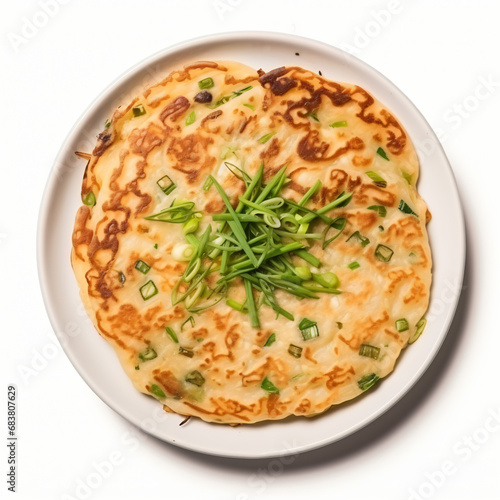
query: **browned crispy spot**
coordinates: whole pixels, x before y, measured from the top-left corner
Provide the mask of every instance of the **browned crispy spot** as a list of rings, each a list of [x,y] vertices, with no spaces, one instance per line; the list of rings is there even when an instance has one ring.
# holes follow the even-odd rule
[[[173,122],[188,109],[190,105],[188,99],[183,96],[179,96],[166,106],[164,110],[160,113],[160,119],[166,124],[167,117]]]
[[[130,133],[129,140],[132,152],[145,156],[154,148],[162,144],[163,140],[162,131],[159,127],[150,123],[146,129],[135,129]]]
[[[363,343],[374,336],[377,331],[389,320],[389,316],[386,310],[379,319],[374,320],[370,319],[366,319],[363,321],[356,321],[352,329],[352,336],[347,340],[342,334],[338,334],[338,338],[352,349],[357,351]]]
[[[339,385],[343,384],[349,380],[355,373],[353,366],[347,367],[343,367],[336,365],[331,371],[324,374],[327,379],[326,384],[327,388],[330,390]]]
[[[179,398],[182,397],[184,391],[182,385],[179,381],[173,374],[171,371],[162,371],[158,369],[153,370],[154,379],[158,382],[168,395]]]
[[[311,403],[309,399],[305,398],[303,399],[302,399],[300,403],[295,409],[295,414],[305,414],[310,413],[311,405]]]
[[[330,146],[329,142],[322,141],[319,137],[319,132],[316,130],[310,130],[299,142],[297,149],[298,155],[303,159],[310,162],[321,161],[332,161],[345,154],[350,150],[359,150],[364,148],[364,143],[358,136],[351,139],[343,146],[337,149],[332,155],[328,156],[326,154]]]
[[[91,216],[91,211],[89,206],[84,205],[79,208],[76,215],[74,227],[72,237],[72,242],[76,257],[83,261],[85,260],[79,249],[80,245],[89,245],[92,240],[93,234],[93,230],[87,227],[87,223]]]

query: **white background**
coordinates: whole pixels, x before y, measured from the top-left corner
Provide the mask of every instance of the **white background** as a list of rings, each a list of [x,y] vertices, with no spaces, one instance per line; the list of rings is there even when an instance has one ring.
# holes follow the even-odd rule
[[[1,435],[6,435],[7,384],[18,386],[18,456],[17,499],[134,499],[163,497],[244,500],[324,498],[367,499],[500,499],[500,422],[498,289],[500,281],[498,222],[500,75],[498,50],[500,46],[500,3],[492,1],[360,1],[222,0],[218,1],[50,0],[33,2],[4,0],[0,9],[0,46],[2,67],[0,139],[2,144],[0,234],[2,348]],[[337,443],[303,455],[261,460],[243,460],[216,458],[179,449],[145,435],[107,407],[85,384],[61,350],[46,315],[38,283],[35,247],[38,211],[54,158],[70,129],[97,95],[131,66],[165,47],[200,35],[243,30],[267,30],[306,36],[346,49],[387,76],[408,95],[439,134],[457,179],[466,218],[468,244],[465,280],[456,317],[440,353],[422,379],[395,407],[364,429]],[[2,443],[2,494],[6,492],[7,448]]]

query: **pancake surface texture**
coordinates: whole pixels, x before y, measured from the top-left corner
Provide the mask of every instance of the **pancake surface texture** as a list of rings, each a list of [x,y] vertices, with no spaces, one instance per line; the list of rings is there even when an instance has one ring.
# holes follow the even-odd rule
[[[112,345],[136,389],[158,399],[167,411],[221,423],[249,423],[292,416],[312,416],[370,390],[393,370],[402,349],[421,332],[429,299],[432,263],[426,228],[430,215],[416,188],[419,167],[416,152],[404,128],[388,109],[357,85],[333,82],[299,67],[278,68],[266,73],[235,62],[198,62],[175,72],[114,112],[97,141],[84,176],[81,208],[77,211],[73,236],[72,263],[86,309],[100,334]],[[234,208],[262,222],[240,222],[248,240],[256,236],[250,232],[258,227],[268,236],[253,245],[268,253],[292,242],[301,244],[313,258],[311,264],[292,251],[274,259],[283,269],[264,267],[249,270],[247,281],[257,309],[258,327],[252,315],[244,280],[239,276],[220,284],[221,247],[233,245],[234,249],[225,253],[229,267],[248,258],[233,231],[235,224],[211,219],[215,214],[230,214],[218,189],[220,184]],[[273,196],[287,201],[269,202],[271,212],[292,214],[287,226],[248,205],[237,208],[251,181],[261,175],[260,192],[277,178],[285,165],[284,184]],[[317,188],[304,207],[317,212],[343,195],[347,200],[297,229],[301,218],[314,215],[295,206],[315,183]],[[211,225],[207,250],[183,282],[191,255]],[[313,297],[300,298],[279,286],[279,278],[265,278],[273,274],[293,275],[292,283]],[[323,236],[303,239],[285,233],[297,231]],[[183,233],[183,216],[195,229],[189,236]],[[277,315],[273,300],[294,318]],[[214,234],[218,231],[230,236],[236,244]],[[181,301],[190,284],[199,284]],[[326,286],[328,293],[310,291]],[[322,263],[314,268],[314,257]]]

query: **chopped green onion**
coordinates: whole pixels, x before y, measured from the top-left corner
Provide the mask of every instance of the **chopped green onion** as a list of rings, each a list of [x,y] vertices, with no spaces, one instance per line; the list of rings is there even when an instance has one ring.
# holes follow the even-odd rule
[[[310,268],[305,266],[299,266],[294,268],[294,270],[297,275],[302,280],[310,280],[312,276],[312,274]]]
[[[171,193],[177,187],[168,175],[165,175],[157,181],[157,183],[161,190],[167,195]]]
[[[345,241],[348,242],[352,239],[355,240],[360,243],[361,247],[365,247],[371,242],[368,238],[363,236],[359,231],[356,231]]]
[[[172,223],[183,223],[189,220],[193,215],[194,202],[184,202],[172,205],[171,207],[167,208],[156,214],[144,218],[147,220],[158,221]]]
[[[339,127],[347,127],[347,121],[343,120],[345,121],[338,121],[331,124],[330,127],[336,128]]]
[[[190,323],[192,328],[194,328],[195,324],[195,320],[194,320],[193,316],[189,316],[181,325],[181,332],[182,332],[184,327],[188,322]]]
[[[298,326],[301,332],[302,336],[304,340],[309,340],[319,336],[319,331],[317,325],[317,323],[306,318],[301,320]]]
[[[151,391],[155,396],[161,399],[166,398],[166,396],[162,389],[157,385],[156,384],[152,384]]]
[[[375,257],[379,260],[383,262],[389,262],[391,259],[394,253],[392,249],[384,245],[380,244],[376,247],[374,254],[375,252]]]
[[[192,258],[196,251],[194,246],[188,243],[179,242],[172,248],[172,255],[173,259],[179,262],[189,262]]]
[[[135,269],[136,269],[143,274],[147,274],[150,270],[151,266],[150,266],[143,261],[142,260],[138,260],[135,264]]]
[[[343,323],[341,322],[336,322],[337,326],[339,329],[339,330],[343,328]]]
[[[188,126],[192,124],[196,121],[196,116],[195,111],[193,111],[186,117],[185,124],[187,126]]]
[[[365,174],[373,181],[375,185],[379,187],[384,188],[387,186],[387,182],[378,174],[377,173],[372,171],[365,172]]]
[[[401,200],[399,205],[398,208],[401,211],[406,214],[408,214],[415,215],[417,218],[418,216],[404,200]]]
[[[345,206],[349,203],[352,198],[353,193],[343,193],[332,202],[321,208],[312,214],[308,213],[298,221],[303,224],[311,222],[315,218],[320,215],[324,214],[337,207]]]
[[[302,354],[302,348],[293,344],[290,344],[287,352],[296,358],[300,358]]]
[[[268,338],[265,343],[264,346],[265,347],[272,345],[276,340],[276,334],[274,333],[272,333]]]
[[[182,229],[183,234],[186,235],[190,233],[193,233],[197,231],[199,226],[199,222],[200,222],[198,217],[192,217],[191,219],[183,224]]]
[[[277,132],[271,132],[259,138],[258,141],[259,143],[264,144],[268,142],[276,133]]]
[[[140,293],[143,299],[143,300],[147,300],[158,294],[158,290],[156,286],[152,280],[149,280],[146,284],[141,287],[140,288]]]
[[[305,114],[306,117],[310,117],[311,118],[317,122],[319,122],[319,119],[316,112],[309,112]]]
[[[368,210],[372,210],[376,212],[379,216],[384,217],[387,215],[387,210],[385,206],[379,205],[373,205],[368,207],[367,206]]]
[[[395,325],[398,332],[403,332],[409,330],[409,326],[408,321],[404,318],[402,318],[395,321]]]
[[[96,198],[94,193],[92,192],[94,191],[89,191],[89,192],[83,199],[83,203],[88,206],[94,206],[96,203]]]
[[[155,243],[154,246],[155,249],[158,249],[158,243]]]
[[[171,338],[173,342],[178,343],[179,341],[177,335],[174,330],[170,327],[165,327],[166,332],[169,337]],[[181,330],[182,332],[182,328],[181,326]]]
[[[379,147],[376,153],[380,156],[387,161],[390,161],[386,153],[383,148]]]
[[[108,129],[110,127],[111,123],[110,119],[109,121],[108,119],[105,124],[105,128]]]
[[[243,312],[244,308],[244,305],[232,299],[227,299],[225,304],[237,311],[242,312]]]
[[[179,353],[187,357],[191,358],[194,356],[194,352],[190,349],[185,348],[181,346],[179,348]]]
[[[252,89],[254,87],[250,86],[249,86],[234,92],[230,95],[221,97],[215,104],[207,106],[211,109],[218,107],[239,96],[243,93],[248,91]]]
[[[132,108],[133,115],[134,117],[138,117],[143,115],[146,114],[146,111],[143,105],[141,104],[138,105]]]
[[[333,241],[340,236],[344,229],[346,225],[347,221],[345,217],[336,217],[331,224],[327,226],[324,232],[324,236],[322,246],[323,250]],[[327,239],[327,237],[331,229],[335,229],[337,231],[331,238]]]
[[[380,232],[384,231],[384,226],[380,225],[378,227],[379,231],[382,231]]]
[[[200,90],[207,89],[214,87],[214,82],[212,78],[210,77],[206,77],[208,78],[203,79],[198,82],[198,85]]]
[[[405,171],[401,170],[401,173],[403,177],[407,182],[407,183],[411,185],[412,181],[412,175]]]
[[[340,282],[338,278],[334,273],[330,272],[324,272],[326,273],[318,274],[312,273],[312,277],[314,281],[318,283],[322,286],[328,288],[338,288]]]
[[[199,371],[195,370],[186,375],[185,377],[185,381],[189,383],[193,384],[199,387],[200,387],[205,383],[205,379]]]
[[[353,262],[351,262],[347,267],[352,270],[354,270],[360,267],[360,266],[359,262],[355,261]]]
[[[380,352],[380,348],[370,345],[366,344],[362,344],[360,347],[359,351],[359,355],[369,357],[374,359],[377,360],[379,356]]]
[[[267,392],[273,394],[279,394],[279,390],[266,376],[261,383],[261,388]]]
[[[247,305],[251,323],[252,327],[256,328],[260,327],[260,323],[253,295],[252,284],[248,279],[244,279],[244,283],[247,299]]]
[[[364,391],[368,389],[374,385],[380,378],[380,377],[375,374],[375,373],[371,373],[373,374],[366,375],[360,379],[357,383],[359,388]]]
[[[242,105],[245,106],[252,110],[253,111],[255,111],[255,106],[254,106],[250,104],[246,103]]]
[[[317,268],[319,268],[321,264],[320,260],[318,258],[304,250],[297,250],[294,254],[301,258],[313,266]]]
[[[126,277],[124,273],[120,271],[118,274],[118,276],[119,280],[122,285],[125,283],[126,279]]]
[[[204,191],[208,191],[212,185],[213,183],[213,179],[210,175],[205,181],[203,185],[203,189]]]
[[[427,321],[425,318],[421,318],[417,323],[415,332],[411,335],[410,336],[408,343],[411,344],[415,342],[420,336],[424,330],[427,323]]]
[[[138,357],[143,362],[154,359],[158,356],[157,355],[156,351],[152,348],[148,346],[148,348],[143,352],[139,353]]]

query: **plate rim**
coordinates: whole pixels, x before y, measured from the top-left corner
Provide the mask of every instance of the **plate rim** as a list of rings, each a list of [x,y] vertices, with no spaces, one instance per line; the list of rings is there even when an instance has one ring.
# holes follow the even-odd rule
[[[174,439],[169,440],[155,432],[143,428],[136,420],[129,410],[110,400],[93,380],[89,380],[87,372],[69,346],[58,327],[57,305],[52,303],[49,296],[50,292],[44,264],[47,258],[44,246],[53,192],[58,183],[57,175],[57,166],[66,155],[69,145],[76,137],[84,121],[96,111],[103,102],[112,97],[117,88],[142,70],[163,59],[178,53],[198,47],[201,43],[212,44],[235,41],[254,40],[262,42],[290,44],[295,43],[301,48],[306,47],[316,50],[332,52],[336,57],[348,58],[349,62],[365,73],[376,75],[387,86],[395,91],[398,99],[403,99],[408,107],[423,121],[435,142],[438,152],[444,161],[457,200],[459,212],[458,223],[461,232],[457,237],[461,245],[456,249],[457,273],[457,286],[462,289],[465,271],[466,255],[466,228],[463,207],[454,173],[443,147],[432,128],[420,111],[400,88],[375,68],[355,56],[327,43],[299,35],[269,31],[234,31],[201,36],[179,42],[162,49],[134,64],[105,86],[84,110],[74,124],[63,141],[50,169],[41,200],[37,225],[36,246],[38,279],[46,312],[52,327],[66,355],[83,380],[104,403],[128,421],[154,437],[185,449],[214,456],[249,459],[267,458],[300,453],[313,450],[341,440],[363,428],[383,415],[406,395],[429,368],[440,349],[448,334],[459,303],[460,293],[455,296],[439,336],[416,371],[403,387],[375,411],[366,416],[339,434],[325,437],[312,443],[306,443],[284,451],[271,450],[258,453],[247,454],[239,450],[223,451]],[[271,424],[279,426],[279,421]]]

